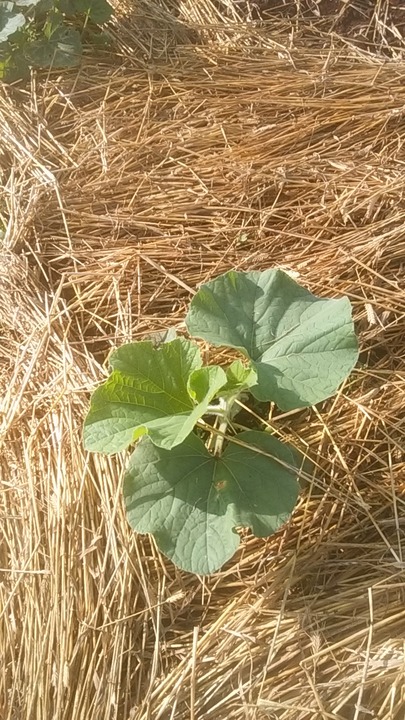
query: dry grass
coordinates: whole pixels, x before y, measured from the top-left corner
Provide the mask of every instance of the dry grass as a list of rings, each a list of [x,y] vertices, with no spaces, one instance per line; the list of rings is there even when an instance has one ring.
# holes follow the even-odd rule
[[[137,27],[128,19],[114,59],[93,63],[89,56],[79,74],[50,75],[25,90],[3,90],[0,97],[2,213],[6,229],[0,267],[2,426],[0,584],[0,717],[10,720],[205,720],[209,718],[300,720],[402,720],[405,705],[404,658],[404,391],[404,218],[405,66],[310,28],[292,39],[286,23],[260,28],[217,15],[212,3],[181,3],[181,16],[174,21],[170,4],[136,4]],[[229,268],[260,269],[277,265],[292,269],[313,292],[330,296],[346,293],[353,302],[363,350],[361,363],[336,397],[316,408],[272,419],[280,435],[306,450],[318,468],[311,484],[304,492],[290,525],[266,542],[247,535],[236,558],[219,574],[204,580],[179,572],[161,557],[147,538],[134,536],[125,521],[120,489],[124,459],[85,455],[80,441],[89,391],[100,378],[110,348],[155,329],[181,323],[191,292],[197,284]]]

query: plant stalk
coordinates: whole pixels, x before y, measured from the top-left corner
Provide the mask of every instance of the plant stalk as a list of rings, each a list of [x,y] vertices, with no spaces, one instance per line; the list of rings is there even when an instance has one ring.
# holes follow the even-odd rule
[[[220,420],[217,430],[213,452],[216,457],[221,457],[223,445],[228,427],[232,417],[232,410],[237,396],[234,396],[227,399],[223,398],[219,398],[219,407],[220,411],[217,416]]]
[[[221,421],[218,428],[218,435],[217,433],[215,439],[214,452],[213,450],[215,456],[220,457],[222,453],[223,444],[225,437],[228,425],[229,420],[229,416],[226,415]]]

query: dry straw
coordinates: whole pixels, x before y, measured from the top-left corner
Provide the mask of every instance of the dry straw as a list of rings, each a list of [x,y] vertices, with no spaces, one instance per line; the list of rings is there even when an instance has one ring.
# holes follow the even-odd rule
[[[273,21],[270,27],[242,23],[234,4],[186,1],[173,16],[174,3],[139,3],[113,26],[117,55],[97,62],[88,57],[78,72],[33,79],[30,89],[2,90],[0,99],[3,242],[0,271],[2,425],[0,559],[0,717],[9,720],[187,720],[272,718],[278,720],[400,720],[404,710],[404,435],[404,195],[405,87],[400,42],[390,55],[321,32],[314,23]],[[350,296],[362,344],[361,362],[336,397],[319,407],[279,416],[273,407],[268,420],[280,436],[306,451],[317,466],[290,524],[267,542],[246,534],[237,557],[220,574],[204,580],[179,572],[159,555],[148,538],[134,536],[127,525],[121,502],[122,458],[88,457],[81,446],[81,428],[90,390],[103,375],[109,350],[120,343],[182,322],[187,302],[198,284],[230,268],[263,269],[274,265],[293,271],[315,294]]]

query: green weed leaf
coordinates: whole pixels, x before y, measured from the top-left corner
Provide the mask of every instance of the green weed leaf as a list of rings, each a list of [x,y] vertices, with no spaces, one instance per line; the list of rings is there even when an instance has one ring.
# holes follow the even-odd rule
[[[20,12],[16,12],[16,8],[14,2],[0,2],[0,43],[6,42],[10,36],[11,36],[26,24],[25,16]]]
[[[64,21],[63,15],[60,11],[55,8],[49,11],[47,15],[46,21],[43,27],[43,32],[45,36],[49,39],[54,34],[57,29],[63,25]]]
[[[157,348],[149,341],[125,345],[118,349],[111,357],[110,362],[113,372],[106,382],[93,393],[89,412],[84,424],[84,443],[88,450],[110,453],[120,452],[147,432],[155,444],[168,449],[182,442],[191,432],[198,419],[204,415],[209,404],[220,388],[226,381],[226,375],[221,368],[201,368],[201,357],[197,345],[183,338],[178,338]]]
[[[330,396],[353,369],[358,357],[358,346],[351,315],[351,306],[348,299],[324,299],[314,296],[279,269],[260,272],[229,272],[202,286],[192,300],[186,322],[190,334],[202,338],[215,345],[225,345],[238,349],[250,359],[257,374],[257,384],[250,390],[257,399],[275,401],[281,409],[286,410],[315,404]]]
[[[235,527],[249,527],[257,537],[264,537],[273,533],[289,518],[298,497],[297,469],[297,457],[291,448],[271,436],[260,432],[249,431],[239,434],[236,438],[250,446],[245,448],[230,442],[220,459],[211,455],[197,436],[193,433],[181,444],[169,452],[152,444],[148,438],[143,438],[131,456],[125,477],[123,490],[129,524],[139,533],[152,533],[161,551],[183,570],[199,574],[209,574],[220,568],[235,553],[240,541]],[[277,458],[292,467],[287,469],[273,458]]]
[[[64,25],[58,25],[49,37],[44,36],[33,42],[29,45],[26,52],[26,56],[28,60],[32,65],[43,68],[49,67],[58,68],[72,67],[77,65],[80,61],[82,52],[82,46],[79,32],[71,28]]]
[[[22,54],[10,52],[8,55],[0,60],[0,79],[10,83],[22,79],[28,79],[30,72],[29,66],[26,60]]]

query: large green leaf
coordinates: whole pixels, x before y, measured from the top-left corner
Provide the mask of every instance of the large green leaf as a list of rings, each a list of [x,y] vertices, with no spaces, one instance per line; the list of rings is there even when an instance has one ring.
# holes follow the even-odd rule
[[[48,67],[59,68],[72,67],[77,65],[80,61],[82,53],[82,46],[79,32],[71,28],[64,25],[59,25],[52,33],[48,39],[45,35],[29,44],[26,50],[26,57],[31,64],[37,67],[44,68]]]
[[[84,424],[84,443],[88,450],[110,453],[120,452],[145,433],[149,434],[154,443],[162,447],[169,448],[182,442],[192,430],[198,419],[204,415],[210,402],[227,380],[225,373],[220,367],[201,368],[201,358],[197,345],[183,338],[178,338],[156,348],[150,340],[123,346],[112,355],[110,361],[113,372],[106,382],[95,391],[92,397],[90,410]]]
[[[25,25],[26,21],[24,16],[21,12],[16,12],[16,8],[13,2],[0,2],[0,43],[6,42],[8,38],[14,34],[18,30]]]
[[[123,489],[128,519],[131,526],[140,533],[152,533],[161,551],[182,569],[199,574],[209,574],[221,567],[234,553],[240,542],[235,527],[249,527],[256,536],[264,537],[273,533],[288,519],[295,505],[298,493],[297,472],[297,456],[290,447],[264,432],[249,431],[238,434],[237,439],[251,447],[242,447],[230,442],[220,459],[211,455],[198,437],[193,433],[181,444],[169,452],[153,445],[148,438],[143,438],[133,453],[125,476]],[[273,457],[292,467],[288,470]]]
[[[257,399],[275,401],[281,409],[286,410],[315,404],[330,396],[353,369],[358,357],[358,346],[351,315],[351,306],[348,298],[324,299],[314,296],[278,268],[261,272],[229,272],[202,286],[192,300],[186,322],[190,334],[204,339],[216,345],[226,345],[238,349],[251,359],[253,367],[257,374],[257,384],[250,390]]]

